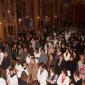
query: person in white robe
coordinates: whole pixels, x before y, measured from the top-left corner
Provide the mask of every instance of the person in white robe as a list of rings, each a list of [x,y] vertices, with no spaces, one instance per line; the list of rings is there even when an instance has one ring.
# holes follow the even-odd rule
[[[66,68],[65,70],[64,68],[59,76],[58,80],[57,81],[57,85],[69,85],[70,81],[69,77],[68,76]]]
[[[38,71],[37,75],[38,81],[40,85],[47,85],[48,72],[47,71],[45,68],[43,63],[41,63],[39,68]]]
[[[23,70],[23,68],[18,59],[17,62],[15,66],[16,74],[17,72],[17,77],[20,78],[21,76],[21,74]]]
[[[9,71],[10,75],[9,73],[10,76],[6,77],[8,78],[7,81],[8,85],[20,85],[18,83],[18,79],[16,73],[15,75],[15,71],[14,68],[10,68]]]

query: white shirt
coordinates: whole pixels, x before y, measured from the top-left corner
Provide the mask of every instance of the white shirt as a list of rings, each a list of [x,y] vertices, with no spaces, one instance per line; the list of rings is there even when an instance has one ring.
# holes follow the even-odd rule
[[[1,65],[4,57],[4,53],[2,52],[0,52],[0,65]]]
[[[68,76],[67,75],[63,83],[62,82],[62,75],[61,73],[57,81],[57,83],[59,85],[69,85],[70,80]]]
[[[70,53],[67,54],[67,56],[65,52],[64,55],[64,59],[65,61],[69,61],[70,59]]]
[[[2,78],[0,78],[0,85],[6,85],[6,81]]]
[[[70,37],[70,33],[66,34],[65,32],[65,38],[67,42],[69,38]]]
[[[16,75],[12,76],[14,77],[9,77],[8,81],[8,85],[18,85],[18,79]]]
[[[38,63],[38,60],[40,56],[40,53],[34,53],[35,58],[35,62]]]
[[[29,74],[27,67],[25,70],[23,66],[23,70],[28,76]]]
[[[44,69],[42,73],[40,73],[40,69],[39,68],[37,75],[38,81],[40,84],[41,85],[47,85],[47,82],[46,81],[48,77],[48,72]]]
[[[16,64],[15,67],[15,68],[17,72],[17,77],[20,78],[21,76],[22,70],[23,72],[23,67],[19,64],[20,65]]]
[[[56,38],[55,40],[53,40],[55,47],[58,41]]]

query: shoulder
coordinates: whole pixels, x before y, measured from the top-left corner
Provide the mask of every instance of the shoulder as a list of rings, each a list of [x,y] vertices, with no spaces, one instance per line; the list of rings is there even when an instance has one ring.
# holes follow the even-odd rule
[[[2,78],[0,78],[0,81],[4,81],[4,79]]]
[[[1,78],[0,79],[0,83],[2,84],[6,83],[5,79]]]
[[[76,82],[73,83],[76,85],[82,85],[82,80],[81,79]]]

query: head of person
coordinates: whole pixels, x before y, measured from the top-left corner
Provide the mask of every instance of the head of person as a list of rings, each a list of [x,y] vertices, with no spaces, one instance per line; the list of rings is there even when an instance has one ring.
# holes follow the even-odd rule
[[[85,56],[82,54],[80,54],[80,60],[85,60]]]
[[[7,58],[8,57],[8,53],[6,52],[4,52],[4,58]]]
[[[65,70],[64,68],[61,72],[62,76],[64,77],[68,76],[66,68]]]
[[[72,55],[70,58],[70,61],[73,61],[74,59],[74,57]]]
[[[73,76],[76,81],[79,77],[79,72],[77,71],[75,71],[73,75]]]
[[[26,47],[24,47],[24,51],[27,52],[28,51]]]
[[[65,48],[65,45],[62,43],[61,47],[64,48]]]
[[[64,59],[62,52],[59,56],[60,61],[61,60],[65,60]]]
[[[39,51],[39,49],[35,49],[35,53],[38,53]]]
[[[43,48],[41,48],[41,52],[40,50],[41,55],[45,54],[45,49]]]
[[[33,38],[32,36],[32,40],[35,40],[34,36]]]
[[[13,48],[16,48],[18,46],[15,44],[14,43]]]
[[[66,53],[70,53],[70,48],[67,48],[66,51]]]
[[[10,44],[6,43],[6,47],[10,46],[8,45]]]
[[[74,58],[75,58],[77,54],[75,50],[73,50],[73,54]]]
[[[30,43],[29,47],[32,48],[32,43]]]
[[[39,64],[40,71],[43,71],[45,69],[45,65],[42,63]]]
[[[53,66],[51,66],[50,69],[50,73],[54,73],[55,75],[55,70]]]
[[[20,59],[16,59],[16,64],[21,64],[21,63]]]
[[[15,70],[12,66],[9,70],[10,75],[13,75],[15,72]]]
[[[27,75],[25,71],[22,71],[21,76],[22,79],[26,79],[27,77]]]
[[[27,66],[27,64],[25,60],[23,63],[23,67],[26,68]]]
[[[21,44],[20,45],[19,43],[18,48],[21,49]]]
[[[30,61],[33,65],[35,62],[35,58],[33,54],[31,54],[30,57],[31,57]]]

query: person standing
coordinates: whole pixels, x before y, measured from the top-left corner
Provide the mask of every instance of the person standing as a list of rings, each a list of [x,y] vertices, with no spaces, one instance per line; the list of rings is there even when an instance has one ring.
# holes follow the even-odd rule
[[[59,76],[58,80],[57,81],[57,85],[69,85],[70,81],[70,80],[67,74],[67,70],[65,69],[64,68]]]
[[[38,70],[37,77],[37,78],[40,85],[47,85],[48,72],[47,71],[45,68],[44,64],[42,63],[41,62]]]
[[[50,67],[49,75],[47,81],[48,84],[46,85],[57,85],[57,82],[56,84],[58,76],[55,72],[55,71],[54,67]]]
[[[21,74],[21,77],[19,81],[19,85],[28,85],[27,79],[27,75],[25,71],[24,70]]]
[[[82,81],[79,76],[79,72],[77,71],[75,71],[73,77],[74,75],[74,79],[73,82],[69,85],[82,85]]]
[[[5,71],[10,65],[10,58],[7,52],[4,52],[4,57],[2,63],[2,67]]]
[[[18,79],[21,78],[21,74],[23,70],[23,68],[21,64],[20,60],[17,59],[16,61],[15,68]]]
[[[7,77],[7,81],[8,85],[18,85],[18,79],[15,73],[15,69],[14,68],[10,68],[9,71],[9,76]]]
[[[48,57],[46,53],[45,54],[45,49],[43,48],[41,48],[39,60],[39,63],[42,63],[46,65],[48,64]]]
[[[35,58],[34,55],[31,55],[30,63],[28,64],[27,69],[28,73],[29,73],[28,77],[28,81],[30,85],[37,85],[38,82],[37,79],[38,66],[39,65],[35,62]]]

